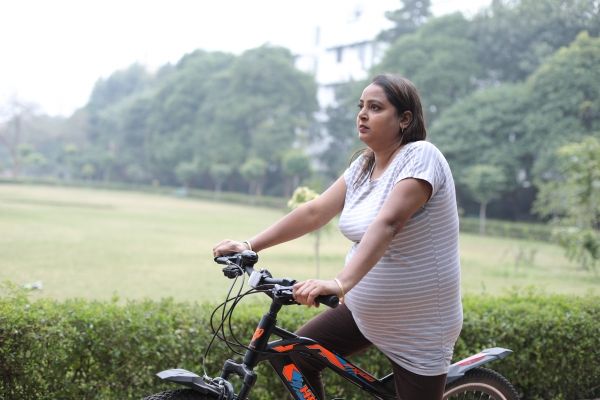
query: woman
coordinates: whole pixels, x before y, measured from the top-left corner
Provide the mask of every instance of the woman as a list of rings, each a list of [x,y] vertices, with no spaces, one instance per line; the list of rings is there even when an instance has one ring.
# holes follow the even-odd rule
[[[295,285],[293,294],[297,302],[312,307],[318,295],[337,294],[343,304],[335,309],[327,309],[298,330],[298,335],[312,338],[344,357],[363,351],[374,343],[392,362],[397,393],[402,400],[441,399],[454,345],[462,327],[462,308],[460,296],[460,270],[458,248],[458,219],[453,178],[446,160],[433,145],[425,141],[426,133],[421,103],[416,87],[407,79],[391,74],[380,74],[364,90],[358,105],[357,125],[359,137],[367,146],[361,155],[331,187],[316,199],[301,206],[261,233],[242,243],[226,240],[214,246],[215,255],[252,249],[258,251],[299,237],[323,226],[341,212],[339,224],[341,232],[354,243],[346,258],[345,266],[333,280],[308,280]],[[325,398],[320,373],[323,366],[303,357],[295,359],[320,398]]]

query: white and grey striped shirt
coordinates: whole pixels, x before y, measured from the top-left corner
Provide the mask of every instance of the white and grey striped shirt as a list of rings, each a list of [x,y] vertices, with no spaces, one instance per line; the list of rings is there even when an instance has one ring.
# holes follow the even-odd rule
[[[354,243],[346,258],[346,264],[352,258],[365,232],[380,210],[396,183],[407,178],[417,178],[429,182],[433,188],[430,200],[412,216],[401,231],[397,234],[381,259],[346,296],[346,302],[363,334],[386,355],[399,365],[416,374],[431,376],[447,373],[455,343],[462,327],[462,307],[460,293],[460,264],[458,248],[458,218],[454,182],[447,161],[435,146],[425,140],[407,144],[402,148],[383,174],[376,181],[364,176],[355,186],[364,159],[361,155],[344,173],[347,190],[344,208],[339,221],[340,231]]]

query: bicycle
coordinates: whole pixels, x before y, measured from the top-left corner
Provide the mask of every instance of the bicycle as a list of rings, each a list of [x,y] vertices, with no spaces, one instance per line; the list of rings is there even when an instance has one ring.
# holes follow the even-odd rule
[[[211,325],[214,333],[213,342],[217,337],[230,345],[246,348],[242,364],[228,359],[223,366],[221,375],[215,378],[203,377],[184,369],[170,369],[156,374],[159,378],[188,387],[184,389],[167,390],[147,397],[143,400],[246,400],[257,379],[254,369],[260,362],[268,361],[293,399],[302,400],[319,400],[306,380],[289,355],[300,354],[314,358],[376,399],[387,400],[396,399],[393,373],[378,379],[333,352],[329,351],[310,338],[300,337],[276,325],[277,314],[284,306],[297,304],[292,295],[292,288],[296,281],[290,278],[276,279],[265,269],[258,270],[253,269],[258,260],[258,255],[250,250],[239,254],[225,255],[214,258],[217,263],[226,265],[223,269],[224,275],[234,281],[225,301],[211,315]],[[513,352],[508,349],[491,347],[451,365],[447,377],[444,400],[471,399],[518,400],[519,396],[509,381],[496,372],[479,366],[491,361],[504,358]],[[228,318],[231,323],[231,316],[234,308],[245,295],[263,292],[272,299],[269,309],[260,321],[248,345],[243,345],[229,329],[235,343],[225,337],[224,323]],[[318,297],[317,302],[335,308],[340,302],[336,295]],[[234,374],[242,379],[241,387],[236,395],[229,379]],[[221,324],[215,329],[212,321],[215,314],[223,306]],[[236,296],[230,297],[239,276],[242,276],[242,284]],[[249,276],[248,284],[253,288],[242,294],[245,273]],[[268,342],[273,334],[281,339]],[[213,341],[206,349],[206,356]]]

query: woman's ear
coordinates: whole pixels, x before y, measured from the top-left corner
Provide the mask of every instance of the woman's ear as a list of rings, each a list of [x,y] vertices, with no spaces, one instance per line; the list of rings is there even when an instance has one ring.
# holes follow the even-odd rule
[[[410,111],[405,111],[400,117],[400,127],[402,130],[407,128],[410,124],[412,122],[413,116],[412,112]]]

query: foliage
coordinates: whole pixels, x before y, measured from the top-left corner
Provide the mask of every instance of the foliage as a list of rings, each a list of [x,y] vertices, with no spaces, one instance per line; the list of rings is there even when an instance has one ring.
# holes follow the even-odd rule
[[[198,163],[193,161],[183,161],[176,166],[175,173],[177,177],[178,181],[186,187],[190,187],[190,182],[199,172]]]
[[[229,164],[221,163],[216,164],[212,164],[209,168],[209,173],[212,178],[215,182],[215,199],[220,199],[221,186],[224,181],[231,175],[233,171],[233,167]]]
[[[240,174],[245,180],[249,182],[249,186],[250,202],[253,203],[255,197],[260,197],[262,193],[262,182],[267,170],[267,163],[262,159],[254,157],[246,160],[246,161],[239,169]]]
[[[499,237],[521,239],[551,242],[553,241],[552,228],[542,223],[520,222],[516,222],[496,220],[486,218],[486,235]],[[464,217],[460,219],[460,232],[467,233],[478,233],[480,228],[480,221],[477,219]]]
[[[307,187],[299,187],[295,189],[295,190],[292,196],[288,201],[287,205],[290,210],[293,210],[306,203],[317,198],[319,195],[313,190]]]
[[[476,92],[451,106],[433,125],[429,133],[430,140],[438,146],[448,160],[454,172],[461,176],[473,165],[482,164],[491,164],[502,168],[507,176],[507,190],[514,190],[521,186],[530,184],[528,180],[533,161],[531,154],[536,150],[528,141],[526,136],[527,130],[524,120],[528,109],[524,99],[527,90],[522,86],[503,85]]]
[[[290,151],[284,155],[283,160],[283,170],[286,175],[293,176],[299,176],[305,174],[310,171],[311,158],[306,154],[300,151]]]
[[[600,71],[596,66],[600,64],[600,38],[593,38],[583,31],[569,47],[562,48],[547,60],[531,77],[528,82],[529,98],[530,103],[537,105],[527,116],[528,134],[527,139],[536,150],[537,155],[534,167],[534,175],[539,179],[554,171],[556,163],[556,149],[571,142],[581,141],[585,136],[594,136],[600,138]]]
[[[558,151],[558,170],[561,175],[558,179],[547,182],[539,182],[540,192],[534,209],[543,216],[553,216],[553,221],[558,227],[556,234],[559,242],[566,250],[569,258],[578,261],[583,269],[593,269],[600,260],[600,140],[595,137],[589,137],[579,143],[574,143],[561,147]]]
[[[395,23],[394,27],[380,32],[377,37],[378,40],[394,43],[397,39],[403,35],[414,33],[427,19],[431,14],[430,12],[431,0],[402,0],[403,7],[394,11],[389,11],[385,13],[387,19]]]
[[[568,48],[564,48],[546,60],[527,82],[514,85],[503,85],[474,93],[451,107],[442,114],[431,129],[431,138],[446,156],[455,174],[460,177],[472,166],[478,164],[491,164],[502,168],[507,178],[507,185],[503,203],[514,205],[513,217],[529,212],[533,198],[530,186],[534,181],[552,179],[556,174],[556,149],[565,144],[579,140],[586,135],[600,137],[600,114],[597,110],[600,99],[600,73],[592,65],[600,64],[600,39],[593,39],[583,32]],[[525,198],[522,205],[517,202],[517,198]],[[459,195],[463,194],[459,187]]]
[[[454,352],[454,359],[459,359],[485,347],[504,347],[513,350],[514,354],[500,362],[492,363],[490,367],[508,378],[524,399],[577,399],[598,397],[600,380],[600,364],[594,361],[600,357],[598,345],[600,298],[596,296],[573,297],[541,294],[524,291],[520,293],[515,291],[503,297],[491,297],[469,296],[464,301],[464,325]]]
[[[480,234],[485,234],[486,205],[492,200],[498,197],[503,192],[506,179],[504,174],[501,168],[491,165],[475,165],[469,169],[467,173],[464,175],[463,180],[474,198],[480,203]]]
[[[175,168],[180,162],[191,162],[197,159],[202,162],[198,166],[200,171],[206,170],[212,159],[206,157],[202,152],[218,153],[216,144],[209,149],[205,148],[199,137],[203,131],[206,131],[210,116],[202,109],[214,90],[222,91],[220,75],[232,65],[235,56],[219,52],[210,53],[197,50],[182,58],[157,86],[146,102],[143,97],[135,107],[139,111],[136,125],[141,129],[147,127],[142,139],[146,150],[145,157],[154,176],[164,182],[172,181]],[[231,146],[236,142],[231,141]]]
[[[180,367],[202,374],[202,356],[211,337],[208,321],[214,305],[177,303],[170,300],[130,302],[121,307],[111,302],[72,300],[61,302],[46,300],[30,302],[13,286],[12,292],[0,299],[0,397],[26,399],[82,399],[111,398],[136,399],[174,386],[155,377],[160,370]],[[600,380],[600,366],[594,361],[600,357],[597,339],[600,332],[600,298],[596,296],[574,297],[514,292],[502,297],[470,296],[464,299],[465,323],[455,349],[455,362],[488,347],[500,346],[514,350],[514,355],[488,365],[511,381],[524,399],[576,399],[597,397]],[[266,307],[265,303],[248,302],[235,309],[233,328],[240,339],[249,338]],[[271,367],[261,364],[258,369],[260,380],[253,393],[256,399],[285,399]],[[373,348],[350,359],[354,363],[378,377],[389,373],[389,361],[377,350]],[[313,316],[316,311],[300,307],[287,307],[279,314],[278,323],[293,330]],[[336,375],[325,374],[327,396],[360,399],[361,395]],[[209,354],[207,369],[209,376],[219,374],[222,363],[233,354],[218,340]]]
[[[282,170],[285,175],[292,178],[291,186],[290,190],[294,190],[298,187],[301,177],[310,175],[312,158],[307,154],[302,151],[296,150],[292,150],[286,153],[285,153],[282,159]],[[286,195],[290,195],[290,191],[286,190]]]
[[[482,71],[477,59],[474,43],[467,38],[469,22],[459,13],[431,19],[413,34],[403,36],[387,50],[381,62],[374,68],[374,72],[394,72],[406,77],[414,83],[419,91],[427,118],[428,123],[434,121],[438,115],[455,102],[475,89],[475,79],[481,75]]]
[[[7,103],[0,106],[0,143],[8,150],[12,163],[12,176],[14,180],[18,179],[23,156],[22,152],[23,146],[27,147],[32,145],[22,143],[23,137],[23,125],[34,117],[37,110],[37,104],[25,101],[14,94],[8,99]]]
[[[240,173],[246,180],[250,182],[256,181],[265,176],[266,170],[266,162],[259,158],[249,158],[240,168]]]
[[[475,16],[470,27],[470,36],[476,44],[479,62],[485,67],[489,78],[493,81],[515,82],[524,80],[531,74],[557,50],[573,41],[580,32],[586,30],[593,36],[600,36],[600,18],[598,0],[494,0],[490,6]]]
[[[313,190],[304,186],[296,188],[292,196],[288,201],[287,205],[290,210],[294,210],[302,205],[319,197],[319,195]],[[320,251],[321,237],[323,233],[328,231],[328,225],[324,226],[311,233],[315,237],[314,248],[316,267],[316,278],[320,278]]]

